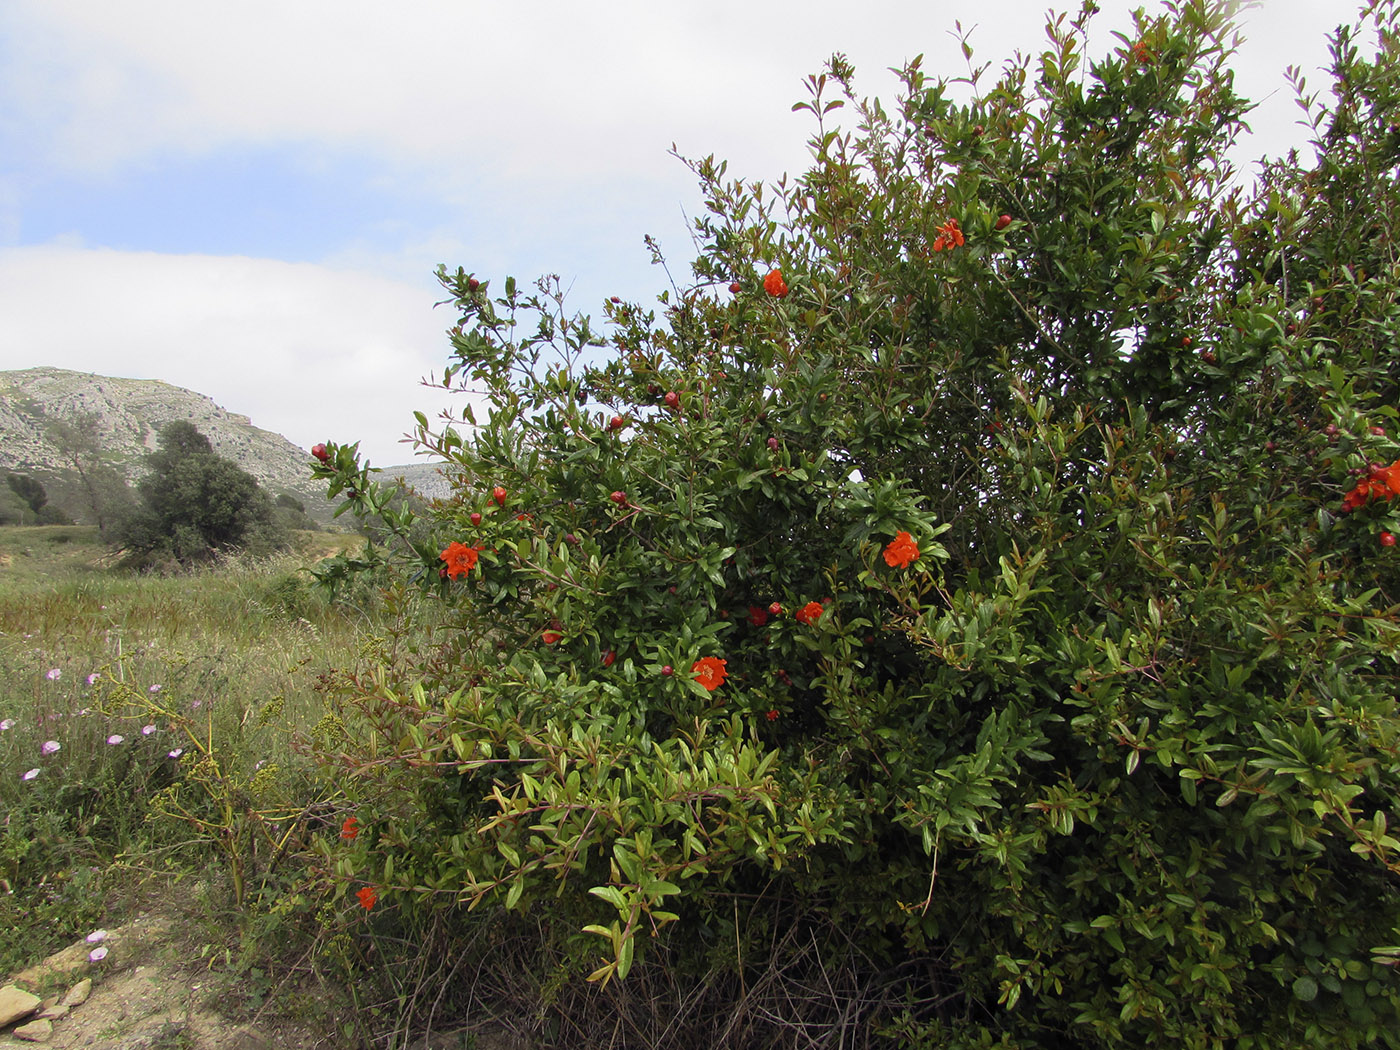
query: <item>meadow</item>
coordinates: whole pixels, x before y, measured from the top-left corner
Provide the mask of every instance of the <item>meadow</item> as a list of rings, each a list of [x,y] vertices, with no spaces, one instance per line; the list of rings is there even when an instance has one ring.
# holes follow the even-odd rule
[[[95,929],[168,898],[199,899],[212,929],[225,928],[224,945],[215,936],[206,950],[231,960],[249,903],[282,897],[305,874],[288,860],[304,845],[308,814],[333,803],[297,744],[323,715],[319,687],[328,675],[352,668],[379,615],[374,593],[333,605],[313,587],[305,566],[361,542],[348,534],[303,533],[295,552],[261,563],[230,560],[170,577],[120,572],[94,528],[51,526],[0,528],[0,824],[0,930],[0,973],[11,973]]]

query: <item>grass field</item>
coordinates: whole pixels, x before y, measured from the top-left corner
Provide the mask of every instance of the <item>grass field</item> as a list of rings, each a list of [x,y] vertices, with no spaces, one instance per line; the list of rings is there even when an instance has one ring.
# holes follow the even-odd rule
[[[0,814],[0,930],[0,973],[13,971],[119,914],[161,885],[214,867],[240,904],[271,878],[277,838],[294,826],[293,811],[313,801],[320,790],[292,738],[322,716],[317,676],[354,666],[361,644],[375,630],[375,602],[330,605],[312,585],[304,566],[361,541],[347,534],[301,533],[297,552],[261,564],[227,561],[175,576],[141,576],[119,571],[93,528],[52,526],[0,528]]]

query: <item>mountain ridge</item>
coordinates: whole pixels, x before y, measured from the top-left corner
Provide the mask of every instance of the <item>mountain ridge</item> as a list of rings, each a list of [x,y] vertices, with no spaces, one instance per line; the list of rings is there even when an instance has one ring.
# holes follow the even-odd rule
[[[145,457],[156,449],[160,427],[178,420],[194,424],[209,440],[215,453],[236,463],[274,497],[285,493],[303,502],[312,518],[329,523],[334,507],[324,497],[324,486],[310,478],[311,455],[281,435],[255,426],[249,416],[224,409],[209,396],[159,380],[133,379],[48,367],[0,372],[0,472],[32,475],[47,487],[55,488],[50,500],[76,515],[82,504],[71,491],[73,472],[53,437],[54,423],[72,423],[87,413],[96,416],[96,431],[105,459],[132,485],[146,473]],[[384,467],[384,477],[402,477],[425,497],[445,496],[448,487],[434,462]]]

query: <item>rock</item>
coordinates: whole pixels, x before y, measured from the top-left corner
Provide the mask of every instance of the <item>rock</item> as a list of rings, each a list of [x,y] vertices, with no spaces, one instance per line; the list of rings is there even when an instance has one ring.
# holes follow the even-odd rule
[[[41,999],[13,985],[8,985],[0,989],[0,1029],[32,1014],[41,1004]]]
[[[63,977],[76,970],[80,970],[90,965],[88,956],[91,946],[81,941],[54,954],[37,964],[16,975],[16,981],[34,984],[43,983],[55,977]]]
[[[14,1029],[12,1035],[22,1040],[34,1042],[47,1042],[54,1032],[52,1022],[47,1019],[40,1019],[28,1023]]]
[[[83,1004],[90,995],[93,981],[89,978],[84,978],[68,990],[60,1000],[60,1004],[69,1007],[73,1007]]]
[[[70,1006],[60,1003],[55,1003],[50,1005],[46,1005],[39,1013],[39,1017],[44,1019],[55,1020],[59,1019],[67,1015],[70,1011]]]
[[[171,919],[163,916],[143,916],[117,930],[111,931],[101,946],[110,948],[113,953],[106,958],[109,969],[119,956],[123,965],[140,960],[169,937],[172,926]],[[89,957],[94,945],[81,940],[16,975],[14,979],[17,983],[33,984],[46,982],[56,977],[64,977],[76,970],[88,969],[93,965]]]

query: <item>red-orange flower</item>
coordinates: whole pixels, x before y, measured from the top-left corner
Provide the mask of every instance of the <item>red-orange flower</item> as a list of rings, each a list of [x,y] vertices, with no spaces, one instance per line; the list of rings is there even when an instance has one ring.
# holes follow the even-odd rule
[[[933,251],[949,250],[961,246],[965,243],[965,238],[956,219],[949,219],[939,228],[938,233],[933,245]]]
[[[764,278],[763,285],[766,292],[771,296],[777,298],[785,297],[789,290],[782,273],[781,269],[774,269]]]
[[[801,623],[808,625],[814,624],[820,617],[825,608],[820,602],[814,601],[810,601],[794,614],[795,619]]]
[[[446,563],[446,574],[454,580],[469,572],[478,563],[479,548],[474,548],[457,541],[452,541],[447,548],[440,553],[440,560]]]
[[[372,908],[377,900],[377,893],[373,887],[366,886],[357,891],[356,895],[362,907],[368,910]]]
[[[884,560],[891,567],[906,568],[910,562],[918,559],[920,555],[919,547],[908,531],[900,531],[886,547],[883,553]]]
[[[1133,45],[1131,50],[1134,58],[1138,61],[1144,63],[1148,63],[1151,59],[1151,52],[1144,41],[1140,40]]]
[[[609,649],[604,655],[602,659],[602,666],[606,668],[611,666],[615,662],[616,656],[615,650]]]
[[[767,618],[767,612],[761,608],[754,606],[749,606],[749,619],[753,626],[757,627],[761,627],[765,625]]]
[[[1350,511],[1362,506],[1373,497],[1386,500],[1400,494],[1400,459],[1387,467],[1379,467],[1372,469],[1368,475],[1360,480],[1343,498],[1342,511]]]
[[[356,838],[359,832],[359,827],[357,818],[351,815],[343,822],[340,834],[340,837],[345,840],[352,840]]]
[[[552,645],[557,643],[561,640],[563,636],[561,632],[552,630],[546,630],[541,634],[541,639],[545,644]]]
[[[775,709],[771,709],[766,712],[766,718],[770,721],[776,721],[779,717],[779,712]]]
[[[697,682],[705,689],[712,692],[722,685],[727,675],[726,669],[727,661],[714,657],[701,657],[692,666],[692,671]]]

